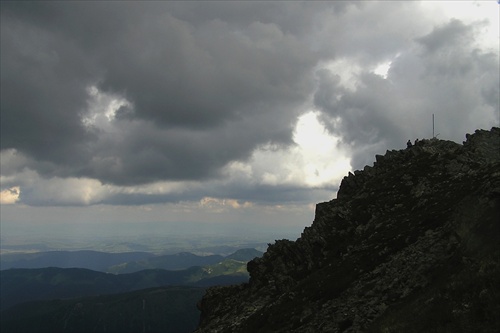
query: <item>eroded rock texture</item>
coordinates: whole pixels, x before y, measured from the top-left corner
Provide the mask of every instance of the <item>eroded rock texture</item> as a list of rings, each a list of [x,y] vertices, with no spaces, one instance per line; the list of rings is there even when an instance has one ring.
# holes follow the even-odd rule
[[[493,128],[489,131],[478,130],[461,145],[453,142],[434,139],[422,141],[408,149],[377,155],[374,165],[348,175],[343,180],[336,199],[317,205],[314,221],[296,241],[280,240],[270,246],[264,256],[249,262],[250,283],[244,285],[210,288],[200,303],[201,321],[197,333],[222,332],[499,332],[500,322],[500,128]]]

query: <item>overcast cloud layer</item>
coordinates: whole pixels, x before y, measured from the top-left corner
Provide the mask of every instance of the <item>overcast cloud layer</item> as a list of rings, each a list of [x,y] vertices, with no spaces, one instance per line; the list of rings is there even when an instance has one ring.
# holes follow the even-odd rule
[[[208,205],[217,203],[239,208],[256,204],[275,205],[316,202],[331,199],[346,172],[372,163],[376,153],[403,148],[407,139],[431,137],[431,115],[435,113],[438,138],[462,141],[466,132],[499,125],[499,45],[480,42],[490,22],[486,18],[468,21],[430,11],[419,2],[128,2],[1,2],[1,180],[2,202],[40,206],[109,204],[114,205],[141,205],[153,203],[192,202]]]

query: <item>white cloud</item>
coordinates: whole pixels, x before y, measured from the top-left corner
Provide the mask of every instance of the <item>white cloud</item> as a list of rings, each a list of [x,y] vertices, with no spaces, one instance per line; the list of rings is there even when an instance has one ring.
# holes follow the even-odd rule
[[[322,186],[335,184],[351,170],[350,161],[348,154],[339,144],[339,139],[328,132],[318,119],[318,113],[314,112],[310,112],[301,116],[298,120],[294,136],[294,141],[299,145],[295,149],[295,153],[300,156],[303,165],[296,166],[303,170],[305,184],[308,186]]]
[[[379,64],[374,70],[374,73],[381,76],[385,79],[387,78],[388,72],[391,66],[392,62],[393,61],[390,61]]]
[[[317,112],[311,111],[300,116],[297,120],[293,138],[295,145],[290,147],[283,147],[265,146],[255,150],[252,156],[247,163],[238,162],[229,164],[226,171],[233,178],[251,178],[251,182],[259,184],[275,186],[286,185],[300,186],[305,188],[326,186],[327,187],[335,186],[351,169],[349,156],[348,152],[340,147],[338,138],[329,133],[319,121]]]
[[[419,4],[429,16],[440,22],[451,19],[457,19],[466,24],[470,24],[476,22],[484,22],[481,27],[481,31],[477,36],[475,41],[479,47],[498,53],[499,49],[500,27],[500,6],[497,0],[487,0],[485,1],[423,1]]]
[[[131,103],[122,97],[100,91],[95,85],[87,87],[88,99],[88,107],[86,113],[81,116],[82,122],[87,128],[97,128],[109,131],[111,130],[112,122],[115,119],[116,113],[121,107],[131,107]]]
[[[0,204],[12,204],[16,203],[19,199],[20,192],[20,188],[19,186],[15,186],[10,188],[0,191]]]
[[[214,212],[222,212],[229,209],[236,209],[249,208],[254,207],[252,203],[247,201],[243,202],[239,202],[238,200],[221,198],[207,197],[203,197],[199,202],[200,207],[208,210]]]

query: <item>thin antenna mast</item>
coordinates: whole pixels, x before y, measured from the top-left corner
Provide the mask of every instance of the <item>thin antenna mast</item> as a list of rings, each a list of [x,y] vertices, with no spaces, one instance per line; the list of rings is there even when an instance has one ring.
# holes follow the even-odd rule
[[[432,114],[432,137],[434,138],[435,137],[434,134],[434,114]]]

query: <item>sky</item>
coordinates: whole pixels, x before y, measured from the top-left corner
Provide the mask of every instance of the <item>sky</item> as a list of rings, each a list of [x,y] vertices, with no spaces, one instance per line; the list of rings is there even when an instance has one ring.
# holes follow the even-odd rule
[[[145,233],[149,223],[199,225],[204,223],[217,232],[271,230],[282,232],[299,232],[313,221],[315,204],[335,198],[341,180],[349,172],[373,164],[375,154],[382,154],[389,149],[404,149],[407,139],[431,138],[433,113],[437,138],[462,142],[466,133],[499,125],[499,2],[486,1],[339,1],[317,2],[281,1],[272,2],[230,1],[149,2],[1,1],[1,128],[0,221],[3,234],[16,231],[30,233],[30,226],[49,232],[66,225],[98,231],[101,225],[119,231],[144,226]]]

